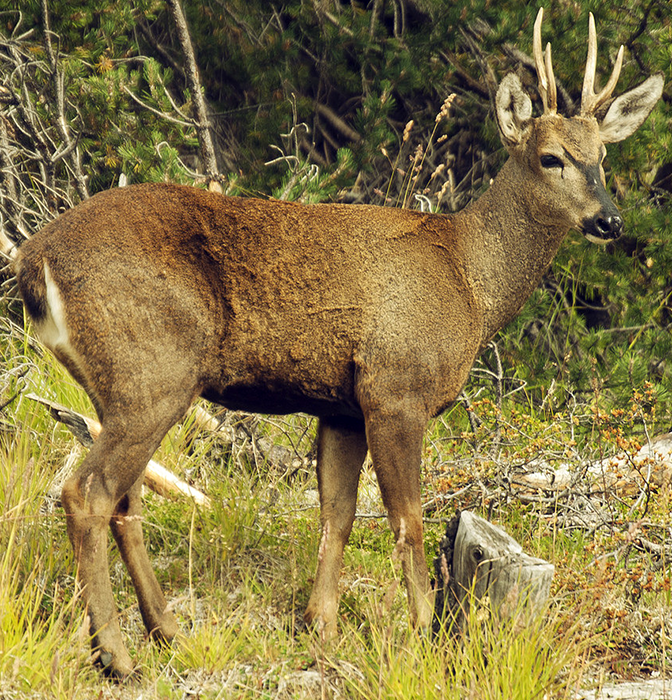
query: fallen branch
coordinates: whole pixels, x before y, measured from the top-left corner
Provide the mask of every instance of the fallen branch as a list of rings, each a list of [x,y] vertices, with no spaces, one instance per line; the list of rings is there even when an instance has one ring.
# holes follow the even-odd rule
[[[173,498],[177,495],[190,497],[198,505],[210,508],[211,504],[210,499],[204,494],[180,479],[162,465],[150,459],[145,471],[145,485],[160,495],[167,498]],[[94,419],[86,417],[61,405],[47,400],[34,394],[24,394],[25,397],[47,407],[55,420],[64,424],[85,447],[90,447],[99,436],[103,426]]]
[[[16,245],[5,233],[3,228],[0,228],[0,255],[5,257],[10,260],[16,258]]]
[[[651,569],[653,572],[658,571],[668,565],[669,565],[672,560],[672,553],[669,546],[662,545],[649,540],[643,537],[639,536],[635,539],[635,544],[645,551],[655,555],[657,557],[657,561],[652,562]]]
[[[649,487],[665,488],[672,483],[672,432],[655,438],[632,456],[621,454],[588,464],[578,476],[566,464],[556,467],[540,462],[536,471],[523,474],[516,474],[512,481],[517,496],[545,493],[554,498],[560,493],[575,487],[578,477],[587,496],[607,492],[624,496],[632,496]]]

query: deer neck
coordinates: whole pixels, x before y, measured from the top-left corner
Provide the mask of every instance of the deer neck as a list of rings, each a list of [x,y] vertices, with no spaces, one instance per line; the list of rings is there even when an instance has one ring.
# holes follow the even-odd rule
[[[529,175],[525,179],[522,167],[510,157],[488,190],[477,200],[455,217],[455,225],[458,230],[470,284],[484,305],[483,345],[514,317],[539,284],[568,230],[566,223],[554,221],[551,215],[538,206],[530,189]]]

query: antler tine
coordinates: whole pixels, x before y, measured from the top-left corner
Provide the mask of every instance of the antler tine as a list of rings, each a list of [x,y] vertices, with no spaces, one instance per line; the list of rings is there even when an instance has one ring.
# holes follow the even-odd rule
[[[544,107],[544,114],[547,110],[548,81],[542,52],[541,33],[541,26],[543,18],[543,7],[541,7],[538,12],[534,25],[533,36],[533,52],[538,80],[538,89],[541,96]]]
[[[596,71],[597,45],[594,17],[591,11],[589,14],[589,25],[588,48],[582,94],[581,112],[585,115],[592,114],[593,110],[594,90],[594,83]]]
[[[600,106],[610,98],[618,80],[622,66],[624,47],[620,47],[613,70],[608,82],[597,96],[594,91],[597,59],[597,43],[595,23],[593,14],[589,12],[589,25],[588,52],[582,93],[581,112],[582,116],[592,116]]]
[[[557,111],[557,90],[556,83],[552,67],[551,46],[550,41],[546,46],[545,58],[547,79],[548,81],[548,113],[554,113]]]
[[[552,114],[556,112],[557,108],[557,93],[555,81],[551,63],[551,54],[550,43],[547,45],[545,55],[542,53],[541,30],[541,26],[543,18],[543,8],[540,8],[534,25],[533,40],[533,52],[538,78],[538,89],[541,96],[544,107],[544,114]]]
[[[610,98],[614,90],[618,80],[623,62],[624,46],[621,45],[618,52],[613,71],[606,85],[605,86],[595,99],[593,111],[597,110],[600,106]]]

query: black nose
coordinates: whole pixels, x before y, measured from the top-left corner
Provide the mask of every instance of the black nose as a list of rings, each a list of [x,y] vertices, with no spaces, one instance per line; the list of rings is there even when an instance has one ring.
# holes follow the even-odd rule
[[[618,214],[614,214],[610,216],[598,216],[592,219],[585,221],[583,227],[583,232],[587,237],[595,242],[606,242],[618,239],[623,230],[623,222],[622,217]]]
[[[595,226],[601,238],[610,239],[618,238],[621,234],[623,229],[623,220],[618,214],[607,218],[598,217],[595,221]]]

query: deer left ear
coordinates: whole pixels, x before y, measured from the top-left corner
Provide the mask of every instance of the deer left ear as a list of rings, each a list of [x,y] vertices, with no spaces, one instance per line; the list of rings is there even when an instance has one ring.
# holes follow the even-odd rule
[[[530,98],[524,90],[517,75],[510,73],[505,76],[498,89],[495,102],[497,120],[503,144],[507,147],[514,147],[522,143],[527,135],[532,114],[532,104]]]
[[[612,103],[599,126],[601,140],[605,143],[615,143],[623,140],[636,131],[646,119],[661,96],[664,84],[663,74],[659,73],[650,77],[639,86],[617,97]]]

